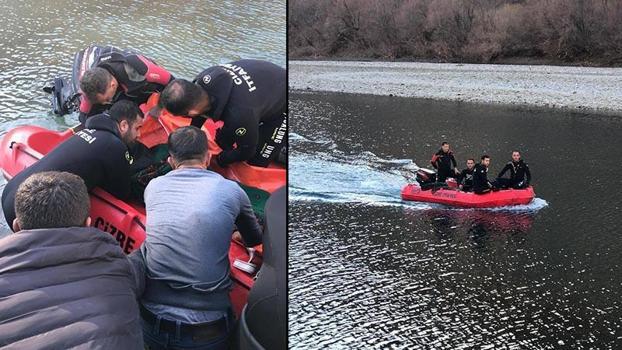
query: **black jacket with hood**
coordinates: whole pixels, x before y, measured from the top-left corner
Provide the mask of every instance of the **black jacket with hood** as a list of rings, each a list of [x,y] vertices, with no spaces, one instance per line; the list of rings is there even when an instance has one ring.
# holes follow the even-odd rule
[[[114,237],[91,226],[26,230],[10,235],[0,240],[0,349],[143,349],[143,343],[137,299],[144,285],[144,272],[140,266],[130,261],[122,251]]]

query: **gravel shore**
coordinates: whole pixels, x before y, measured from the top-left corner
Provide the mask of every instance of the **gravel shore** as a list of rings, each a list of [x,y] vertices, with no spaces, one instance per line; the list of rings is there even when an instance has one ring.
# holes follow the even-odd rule
[[[622,116],[622,68],[596,68],[553,66],[507,65],[392,62],[311,61],[289,61],[289,88],[295,90],[309,90],[398,96],[494,104],[521,105],[556,108],[594,112]]]

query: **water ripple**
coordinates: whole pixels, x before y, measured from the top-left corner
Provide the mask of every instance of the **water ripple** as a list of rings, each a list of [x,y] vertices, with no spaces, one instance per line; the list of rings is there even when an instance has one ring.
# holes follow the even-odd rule
[[[617,149],[622,146],[619,136],[622,122],[593,116],[575,117],[544,111],[540,112],[363,95],[290,93],[290,145],[289,277],[290,345],[293,349],[353,348],[360,349],[622,349],[622,281],[619,274],[622,257],[622,243],[618,240],[620,196],[610,189],[622,186],[622,182],[602,145]],[[411,179],[418,162],[425,165],[440,140],[449,139],[461,156],[489,152],[497,163],[517,144],[527,152],[539,197],[528,205],[489,210],[457,209],[420,203],[404,203],[399,198],[400,187]]]

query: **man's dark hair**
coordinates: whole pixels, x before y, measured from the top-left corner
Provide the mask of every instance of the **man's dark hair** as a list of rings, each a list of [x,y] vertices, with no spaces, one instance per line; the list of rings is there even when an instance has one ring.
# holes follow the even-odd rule
[[[86,71],[83,75],[80,81],[80,88],[85,97],[92,103],[94,103],[96,99],[97,94],[104,94],[112,78],[112,76],[105,68],[96,67]]]
[[[175,115],[185,116],[194,105],[202,99],[206,92],[198,85],[183,79],[176,79],[167,85],[167,86],[161,93],[158,105],[164,108]]]
[[[120,123],[122,120],[126,120],[130,125],[134,123],[138,117],[143,118],[144,114],[143,113],[134,102],[127,100],[122,100],[117,102],[112,106],[108,112],[110,118]]]
[[[512,153],[517,153],[521,154],[521,152],[520,151],[515,149],[515,150],[512,151]]]
[[[483,160],[487,158],[488,158],[489,160],[490,156],[485,154],[481,156],[481,160]]]
[[[188,126],[177,129],[168,136],[168,149],[171,156],[175,161],[179,162],[202,159],[208,151],[208,141],[206,133],[194,126]]]
[[[476,161],[472,158],[468,158],[467,160],[468,161],[466,162],[471,161],[475,162]]]
[[[443,142],[442,141],[441,146],[448,145],[450,144],[447,142]]]
[[[83,226],[89,214],[90,208],[90,202],[88,192],[83,179],[73,173],[52,171],[36,173],[27,178],[18,188],[15,197],[15,210],[17,221],[21,229],[31,229],[54,228],[78,226]]]

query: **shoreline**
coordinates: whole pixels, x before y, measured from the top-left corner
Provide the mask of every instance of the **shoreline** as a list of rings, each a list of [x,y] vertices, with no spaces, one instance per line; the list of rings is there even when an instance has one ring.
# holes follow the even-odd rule
[[[421,63],[444,64],[461,64],[484,65],[497,65],[501,66],[506,65],[526,66],[524,65],[539,66],[568,67],[601,68],[622,68],[622,64],[610,64],[605,62],[593,61],[571,61],[567,62],[543,58],[523,57],[514,57],[502,58],[489,62],[465,61],[430,58],[407,57],[390,59],[377,58],[360,56],[343,56],[331,57],[319,56],[315,57],[311,56],[291,57],[289,61],[310,62],[318,62],[322,61],[329,62],[363,62],[386,63]]]
[[[588,112],[609,115],[622,116],[622,68],[586,67],[531,65],[512,65],[410,62],[348,61],[303,61],[293,60],[289,62],[289,89],[294,90],[368,94],[473,103],[560,109],[584,113]]]

